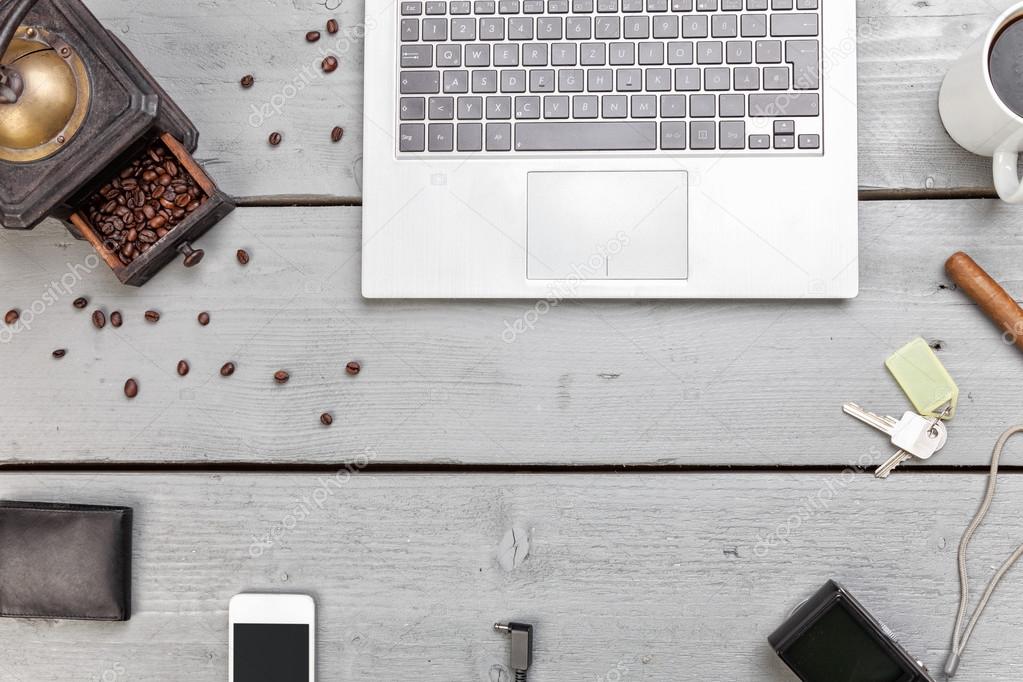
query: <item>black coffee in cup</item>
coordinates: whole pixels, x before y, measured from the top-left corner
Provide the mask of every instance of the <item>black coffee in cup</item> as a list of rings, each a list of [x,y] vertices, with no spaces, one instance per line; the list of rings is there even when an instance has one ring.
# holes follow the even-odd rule
[[[1017,19],[1006,26],[997,36],[992,47],[989,59],[989,71],[993,87],[1003,103],[1017,115],[1023,117],[1023,19]]]

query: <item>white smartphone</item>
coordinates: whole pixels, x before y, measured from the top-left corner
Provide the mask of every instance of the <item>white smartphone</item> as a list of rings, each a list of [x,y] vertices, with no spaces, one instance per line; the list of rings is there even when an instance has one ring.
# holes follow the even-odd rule
[[[315,670],[314,660],[315,648],[315,603],[311,596],[288,594],[240,594],[231,598],[229,606],[229,682],[314,682]]]

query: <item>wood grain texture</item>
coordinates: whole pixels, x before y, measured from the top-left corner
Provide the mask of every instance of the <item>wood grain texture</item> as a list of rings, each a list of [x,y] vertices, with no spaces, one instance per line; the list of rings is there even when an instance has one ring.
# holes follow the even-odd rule
[[[841,414],[840,404],[851,399],[877,411],[899,414],[910,405],[881,363],[889,354],[919,334],[934,343],[964,396],[946,448],[931,461],[937,465],[985,465],[997,434],[1020,419],[1019,355],[966,296],[949,288],[942,264],[957,249],[967,250],[1015,295],[1023,295],[1023,232],[1017,211],[996,201],[862,203],[862,296],[849,302],[638,301],[634,302],[368,302],[359,296],[359,208],[241,208],[198,243],[208,257],[193,271],[174,263],[142,290],[121,287],[101,263],[50,305],[45,283],[89,261],[89,245],[71,240],[53,223],[31,233],[0,233],[0,310],[22,309],[22,327],[0,330],[0,426],[0,450],[3,462],[338,462],[368,452],[380,463],[708,465],[848,465],[864,456],[883,461],[889,452],[885,438]],[[124,328],[95,330],[88,319],[93,307],[125,314]],[[120,390],[128,377],[139,379],[141,396],[128,403]],[[236,248],[248,249],[253,261],[244,269],[234,258]],[[225,380],[217,371],[227,361],[237,362],[238,373]],[[288,385],[276,386],[271,375],[282,368],[292,374]],[[203,329],[195,320],[199,311],[210,310],[214,322]],[[89,310],[75,310],[70,302],[82,294],[91,299]],[[357,378],[343,372],[349,359],[364,365]],[[147,308],[164,315],[156,326],[142,321]],[[174,373],[181,358],[192,363],[187,379]],[[532,326],[516,336],[507,330],[519,320]],[[325,410],[336,416],[329,430],[318,421]],[[68,356],[57,362],[49,353],[67,347]]]
[[[362,130],[362,30],[367,23],[363,3],[334,0],[299,0],[294,2],[234,0],[152,3],[141,0],[88,0],[89,7],[127,44],[196,123],[202,135],[197,157],[227,193],[257,201],[269,195],[303,195],[348,201],[360,198]],[[946,70],[1013,0],[859,0],[860,185],[863,189],[932,191],[936,194],[957,189],[992,190],[990,162],[959,149],[943,130],[937,112],[937,91]],[[320,29],[332,15],[340,20],[343,31],[312,46],[303,40],[307,30]],[[342,67],[327,77],[319,68],[323,49],[339,54]],[[345,141],[334,146],[328,138],[334,125],[345,126]],[[274,149],[266,144],[269,133],[281,130],[285,143]],[[255,75],[256,86],[243,91],[237,83],[246,72]]]
[[[496,620],[524,620],[537,625],[534,682],[793,681],[765,640],[791,609],[829,578],[839,579],[933,671],[943,666],[958,598],[955,552],[959,537],[980,499],[986,478],[981,475],[909,475],[879,483],[869,476],[752,474],[490,476],[356,474],[343,483],[332,477],[268,475],[145,475],[5,476],[0,482],[2,498],[129,504],[135,508],[134,613],[128,624],[0,620],[0,680],[226,680],[227,602],[240,590],[310,593],[318,600],[319,679],[391,682],[395,680],[507,682],[508,642],[490,629]],[[1023,678],[1021,654],[1023,584],[1014,573],[1000,586],[963,660],[962,679],[1007,682]],[[1023,478],[1006,475],[988,522],[971,545],[975,595],[1021,538],[1014,501],[1023,496]],[[1023,452],[1020,442],[1010,445],[1010,457]]]

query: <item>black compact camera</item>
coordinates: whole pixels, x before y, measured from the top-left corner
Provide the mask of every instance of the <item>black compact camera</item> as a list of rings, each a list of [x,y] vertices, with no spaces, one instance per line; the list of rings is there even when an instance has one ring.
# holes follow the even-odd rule
[[[768,639],[777,654],[803,682],[934,682],[924,665],[906,652],[887,628],[872,616],[857,600],[835,581],[829,581],[820,590],[798,608]]]

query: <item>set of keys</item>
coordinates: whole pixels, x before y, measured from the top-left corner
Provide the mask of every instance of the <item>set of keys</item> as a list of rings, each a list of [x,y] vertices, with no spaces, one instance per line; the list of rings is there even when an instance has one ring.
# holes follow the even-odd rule
[[[886,479],[898,466],[911,459],[928,460],[944,447],[948,438],[947,428],[944,422],[954,416],[959,394],[958,388],[931,348],[922,338],[918,338],[887,359],[886,365],[918,411],[906,411],[900,419],[879,415],[851,402],[843,405],[844,412],[888,435],[897,452],[875,470],[875,478]]]

